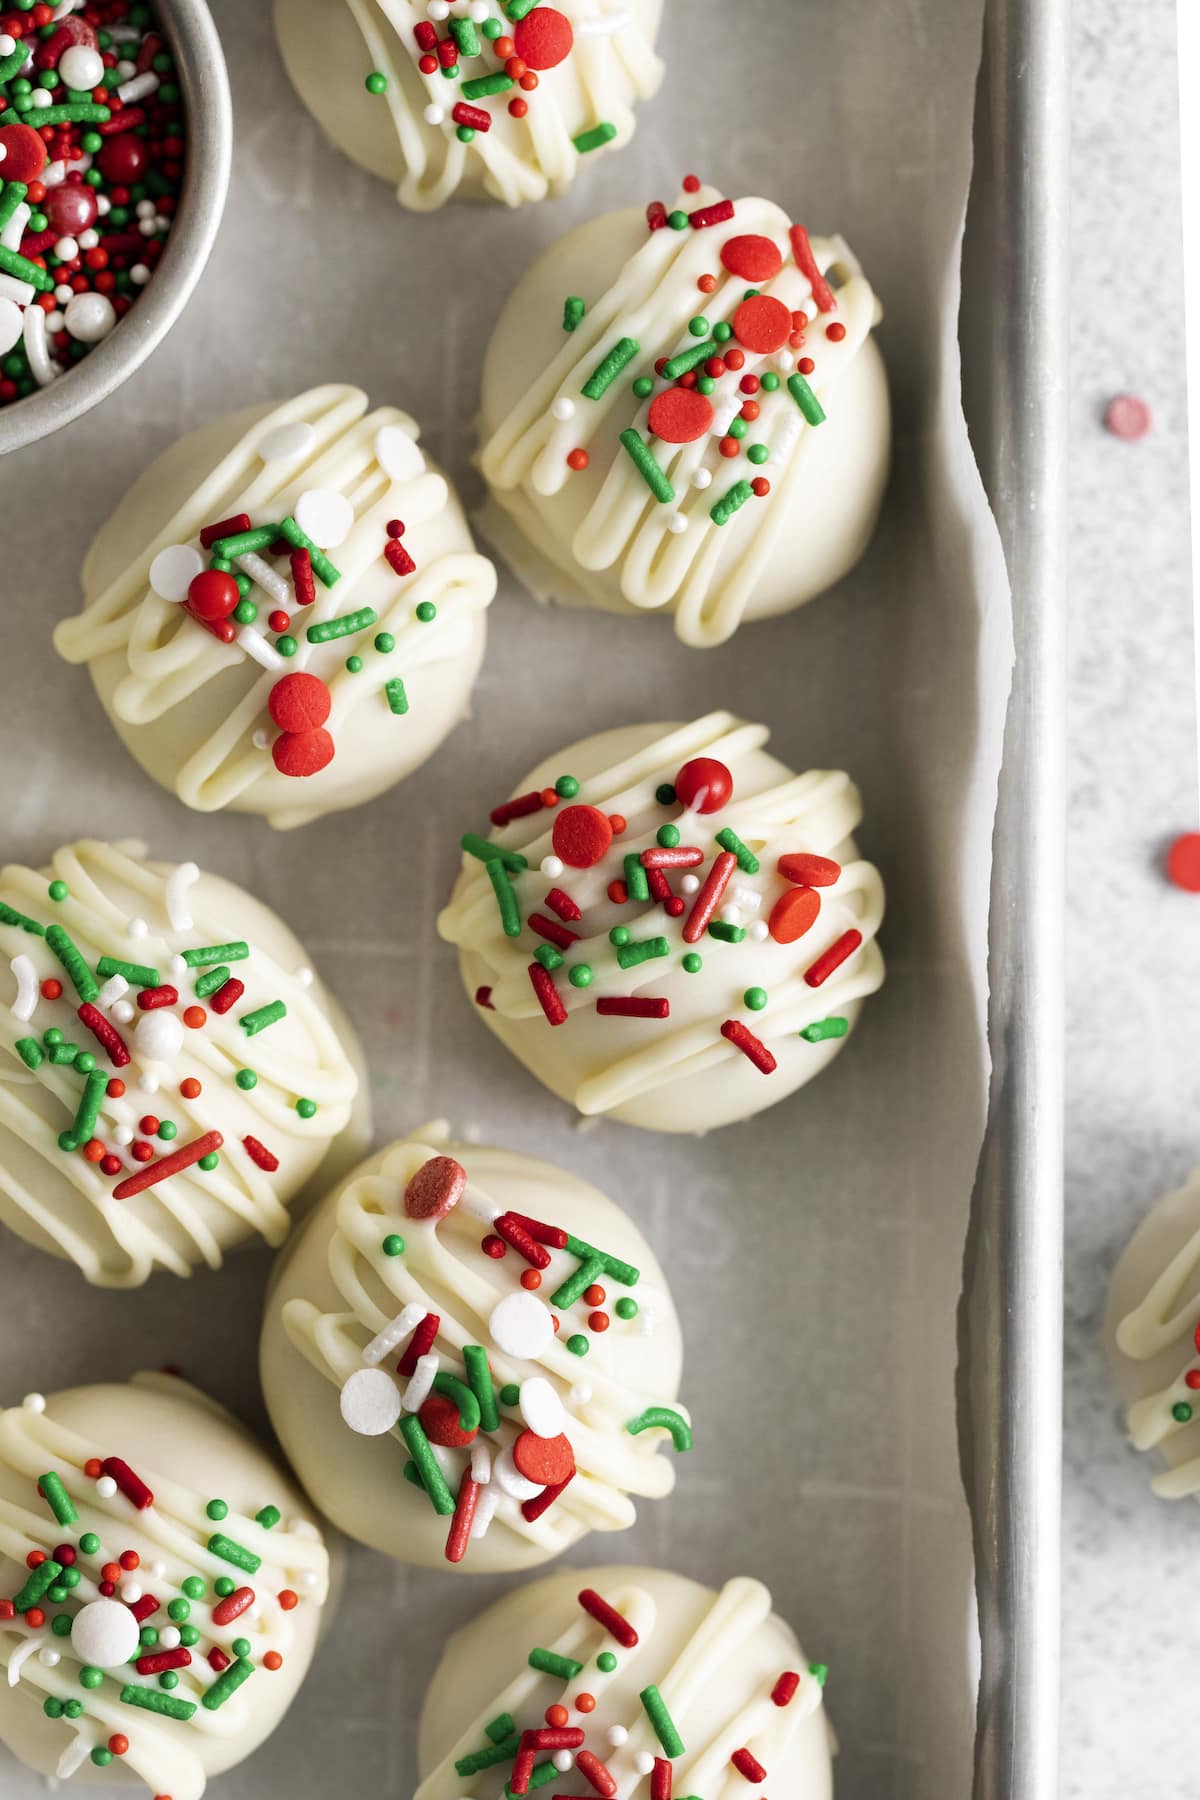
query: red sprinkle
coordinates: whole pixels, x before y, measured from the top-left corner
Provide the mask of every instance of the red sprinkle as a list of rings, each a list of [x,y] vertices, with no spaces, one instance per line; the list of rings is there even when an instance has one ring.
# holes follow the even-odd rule
[[[792,329],[790,312],[782,302],[770,294],[760,293],[742,302],[735,311],[732,321],[733,330],[739,344],[755,353],[768,354],[778,350],[787,342]]]
[[[754,234],[743,234],[728,239],[721,248],[720,256],[722,264],[727,271],[741,279],[760,285],[772,280],[782,268],[782,254],[773,240],[765,236]]]
[[[563,889],[555,887],[546,895],[544,903],[561,919],[568,921],[578,921],[582,916],[581,908]]]
[[[551,1259],[547,1250],[530,1234],[519,1220],[510,1214],[502,1214],[493,1220],[493,1229],[536,1270],[543,1270],[549,1266]]]
[[[642,852],[640,861],[646,870],[658,870],[696,867],[704,861],[704,851],[699,846],[680,846],[675,848],[653,847]]]
[[[1127,441],[1135,441],[1147,435],[1152,428],[1153,416],[1149,404],[1140,396],[1124,393],[1115,396],[1109,401],[1104,414],[1104,426],[1111,434]]]
[[[143,1623],[159,1609],[160,1602],[153,1595],[143,1594],[137,1601],[128,1603],[130,1610],[139,1623]]]
[[[131,1060],[130,1052],[116,1029],[92,1003],[84,1003],[78,1009],[78,1018],[96,1038],[115,1067],[125,1067]]]
[[[611,821],[598,807],[585,804],[574,804],[565,808],[555,819],[552,834],[554,852],[568,867],[590,868],[602,860],[611,845],[614,831]]]
[[[1174,885],[1188,892],[1200,892],[1200,833],[1185,833],[1176,839],[1167,852],[1165,865],[1167,876]]]
[[[841,866],[833,859],[806,853],[787,853],[780,857],[777,864],[778,873],[797,885],[817,888],[832,885],[840,878]]]
[[[137,1006],[144,1011],[148,1011],[177,1004],[179,997],[177,989],[168,983],[159,986],[141,989],[137,996]]]
[[[452,1563],[460,1563],[465,1556],[476,1511],[479,1489],[473,1480],[469,1465],[464,1471],[460,1482],[455,1509],[450,1525],[445,1548],[445,1559]]]
[[[415,562],[399,538],[389,538],[385,544],[384,551],[385,559],[396,575],[403,577],[415,572],[416,568]]]
[[[769,918],[770,936],[777,942],[785,944],[795,942],[809,930],[819,915],[821,905],[820,894],[815,890],[807,887],[793,886],[786,890],[775,903]]]
[[[821,986],[835,970],[853,954],[863,942],[862,933],[853,927],[835,941],[805,972],[804,979],[809,986],[815,988]]]
[[[806,230],[802,225],[794,224],[790,229],[789,235],[796,264],[808,279],[812,288],[813,298],[820,311],[828,312],[836,309],[836,300],[833,292],[817,265]]]
[[[518,1212],[510,1210],[506,1217],[514,1220],[538,1243],[561,1249],[568,1248],[568,1233],[562,1228],[548,1224]]]
[[[595,1791],[609,1800],[618,1793],[618,1783],[604,1764],[589,1750],[580,1750],[576,1757],[576,1767]]]
[[[668,216],[667,210],[663,202],[657,200],[650,203],[646,209],[646,219],[648,227],[652,232],[667,226]]]
[[[734,1752],[730,1759],[731,1763],[748,1782],[760,1783],[766,1779],[767,1772],[764,1766],[756,1759],[748,1748],[741,1748]]]
[[[541,1494],[523,1502],[521,1506],[522,1516],[529,1522],[534,1522],[544,1514],[555,1502],[574,1477],[574,1471],[566,1480],[554,1486],[547,1486]]]
[[[219,1646],[213,1646],[207,1654],[207,1661],[214,1671],[219,1674],[229,1667],[231,1659]]]
[[[210,548],[218,539],[239,534],[251,529],[251,520],[248,514],[242,513],[206,526],[201,529],[199,536],[201,546],[206,549]]]
[[[694,943],[701,939],[719,904],[722,896],[737,866],[737,858],[732,852],[722,851],[715,860],[703,885],[697,894],[692,911],[684,925],[682,935],[685,942]]]
[[[627,997],[603,997],[596,1001],[596,1013],[602,1016],[615,1016],[663,1019],[669,1017],[669,999],[631,996]]]
[[[785,1671],[778,1679],[771,1693],[771,1698],[776,1707],[783,1707],[789,1704],[797,1691],[800,1683],[800,1676],[797,1672]]]
[[[222,1015],[229,1011],[244,994],[244,983],[236,977],[229,977],[210,998],[209,1005],[215,1013]]]
[[[619,1644],[628,1649],[635,1647],[639,1640],[639,1635],[634,1627],[594,1589],[586,1588],[578,1593],[578,1601],[582,1608],[607,1631]]]
[[[689,222],[693,228],[699,229],[721,223],[733,218],[735,210],[733,200],[723,199],[693,211],[688,216]]]
[[[404,1200],[406,1216],[413,1219],[439,1220],[448,1215],[462,1197],[467,1184],[466,1171],[456,1159],[447,1155],[439,1155],[429,1159],[416,1170],[406,1185]]]
[[[489,814],[490,822],[496,826],[503,826],[515,820],[543,810],[545,803],[541,790],[515,797],[494,808]]]
[[[566,1021],[568,1015],[550,974],[540,963],[535,962],[529,965],[529,977],[542,1010],[551,1026],[560,1025]]]
[[[666,1758],[656,1757],[651,1775],[650,1792],[650,1800],[672,1800],[673,1786],[672,1764]]]
[[[153,1504],[154,1496],[152,1491],[122,1458],[110,1456],[103,1459],[101,1465],[102,1473],[110,1477],[125,1496],[138,1510],[145,1510]]]
[[[692,389],[681,387],[672,387],[660,392],[652,401],[647,415],[650,432],[665,442],[683,444],[703,437],[710,429],[714,414],[712,403],[707,397]]]
[[[429,1312],[416,1327],[397,1367],[400,1374],[409,1377],[415,1372],[417,1362],[420,1357],[430,1351],[435,1341],[440,1324],[440,1315]]]
[[[316,593],[315,579],[309,551],[303,547],[293,551],[290,557],[290,566],[295,594],[297,608],[301,609],[310,605],[315,601]]]
[[[485,110],[460,100],[453,107],[451,117],[458,124],[482,132],[490,131],[492,122],[491,114]]]
[[[171,1154],[160,1158],[131,1175],[112,1190],[113,1197],[117,1199],[128,1198],[192,1166],[203,1157],[219,1150],[224,1142],[221,1132],[213,1130]]]
[[[722,1035],[746,1056],[759,1071],[765,1074],[773,1072],[777,1066],[776,1059],[763,1043],[740,1021],[731,1019],[724,1022],[720,1028]]]
[[[489,1010],[495,1010],[491,998],[493,990],[490,985],[481,985],[475,990],[474,1001],[477,1006]]]
[[[578,935],[556,921],[536,912],[529,916],[527,923],[530,929],[562,950],[566,950],[578,941]]]
[[[139,1673],[149,1675],[157,1675],[170,1670],[190,1666],[192,1658],[189,1650],[181,1646],[175,1650],[151,1653],[138,1658],[136,1666]],[[219,1609],[214,1609],[213,1617],[215,1621]]]
[[[212,1618],[214,1623],[221,1626],[231,1623],[250,1607],[255,1602],[255,1591],[248,1586],[240,1586],[220,1601],[212,1610]]]

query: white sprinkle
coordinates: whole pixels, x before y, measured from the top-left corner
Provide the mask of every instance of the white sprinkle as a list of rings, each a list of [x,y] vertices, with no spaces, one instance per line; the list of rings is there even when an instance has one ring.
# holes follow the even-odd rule
[[[431,103],[424,108],[423,115],[424,121],[432,126],[438,126],[445,122],[445,109],[436,103]]]
[[[98,343],[111,332],[117,321],[116,310],[106,294],[89,291],[75,294],[65,307],[64,316],[65,330],[78,341],[90,344]]]
[[[171,957],[169,965],[171,973],[177,977],[183,977],[187,974],[189,965],[181,953],[176,953]]]
[[[489,1332],[493,1342],[504,1354],[522,1360],[534,1360],[546,1350],[554,1337],[553,1317],[548,1307],[532,1293],[522,1290],[506,1295],[492,1311],[489,1322]]]
[[[19,953],[11,959],[11,966],[17,985],[16,994],[10,1006],[13,1016],[22,1023],[31,1019],[38,1003],[39,985],[36,967],[29,956]]]
[[[125,1147],[132,1143],[135,1134],[130,1127],[123,1125],[115,1128],[112,1133],[114,1141],[121,1147]]]
[[[23,330],[24,316],[21,308],[9,298],[0,298],[0,354],[7,353],[21,340]]]
[[[653,1770],[655,1761],[653,1754],[647,1751],[638,1751],[634,1758],[634,1764],[635,1772],[641,1776],[649,1775]]]
[[[277,605],[286,608],[293,603],[293,588],[263,558],[253,552],[234,558],[236,565],[273,599]]]
[[[520,1385],[519,1407],[526,1424],[538,1437],[555,1438],[563,1432],[565,1421],[565,1412],[558,1392],[544,1376],[531,1376]]]
[[[354,509],[345,495],[333,489],[314,488],[301,493],[294,506],[293,516],[301,531],[322,549],[335,549],[347,539],[354,527]]]
[[[719,915],[722,921],[734,925],[741,924],[742,912],[736,905],[728,904],[721,907]]]
[[[429,18],[436,21],[442,21],[448,18],[450,13],[449,0],[428,0],[427,10]]]
[[[41,1414],[45,1412],[47,1403],[44,1395],[35,1392],[26,1395],[22,1402],[24,1408],[36,1414]]]
[[[384,1434],[394,1427],[402,1411],[400,1392],[390,1374],[379,1368],[363,1368],[353,1372],[341,1386],[339,1402],[341,1415],[346,1424],[356,1433],[371,1437]]]
[[[486,1534],[500,1501],[500,1493],[495,1484],[489,1484],[478,1494],[475,1515],[470,1535],[472,1540],[482,1539]]]
[[[573,418],[576,412],[575,402],[569,397],[564,395],[556,398],[551,407],[552,415],[557,421],[566,422]]]
[[[253,732],[251,740],[253,747],[262,750],[268,748],[271,742],[271,735],[267,730],[260,728]]]
[[[313,968],[306,966],[300,966],[295,972],[295,979],[299,986],[305,989],[311,988],[315,978]]]
[[[181,1634],[178,1627],[171,1625],[160,1629],[158,1636],[158,1648],[165,1650],[171,1650],[177,1648],[181,1641]]]
[[[160,1088],[160,1078],[155,1072],[147,1070],[139,1078],[139,1089],[146,1094],[155,1094]]]
[[[23,334],[25,351],[31,368],[39,386],[46,387],[58,376],[59,369],[50,352],[48,337],[48,317],[39,306],[33,305],[25,310],[23,322]]]
[[[610,1745],[617,1747],[624,1745],[628,1737],[628,1731],[623,1725],[615,1724],[608,1728],[607,1737]]]
[[[696,893],[700,886],[700,879],[695,874],[688,872],[681,877],[680,884],[681,892],[685,895],[690,895]]]
[[[425,1316],[426,1309],[419,1303],[414,1302],[405,1306],[364,1348],[361,1354],[362,1363],[369,1367],[376,1367],[408,1338]]]
[[[300,1573],[299,1580],[300,1585],[308,1589],[312,1589],[317,1586],[318,1578],[315,1571],[307,1570]]]
[[[484,1438],[477,1438],[471,1447],[470,1460],[472,1482],[479,1486],[485,1487],[491,1482],[492,1466],[492,1450],[490,1445]]]
[[[488,0],[471,0],[468,10],[468,15],[476,24],[482,24],[488,19],[490,11]]]
[[[97,247],[99,240],[99,235],[94,227],[90,227],[78,234],[78,241],[81,249],[87,250]]]
[[[590,1384],[580,1382],[573,1385],[569,1391],[569,1399],[573,1407],[579,1408],[587,1405],[593,1397],[593,1390]]]
[[[85,1604],[73,1618],[70,1633],[72,1647],[81,1662],[103,1669],[115,1668],[127,1662],[137,1648],[139,1641],[139,1623],[122,1600],[101,1598]]]
[[[494,1459],[493,1472],[494,1483],[506,1494],[519,1501],[533,1499],[543,1492],[544,1485],[533,1482],[524,1477],[516,1466],[511,1450],[506,1448]]]
[[[169,921],[174,931],[192,930],[193,920],[186,902],[187,890],[199,880],[199,868],[194,862],[186,862],[176,866],[167,878],[165,886],[165,905]],[[133,932],[131,925],[131,935],[140,935]]]
[[[574,1765],[574,1758],[570,1750],[560,1750],[554,1753],[552,1760],[555,1768],[562,1773],[568,1772]]]
[[[79,91],[91,90],[100,85],[105,77],[105,68],[100,52],[84,42],[69,45],[60,57],[57,67],[57,72],[67,88]]]
[[[676,512],[668,519],[667,528],[672,535],[680,535],[688,530],[689,524],[687,516],[681,512]]]
[[[110,1008],[129,991],[129,983],[123,975],[118,973],[109,977],[100,989],[98,996],[98,1003],[105,1008]]]
[[[126,106],[148,97],[156,91],[160,84],[160,76],[151,69],[121,83],[117,90],[119,97]]]
[[[708,488],[712,482],[712,472],[701,465],[694,471],[691,478],[693,487],[702,491]]]
[[[795,367],[796,358],[790,350],[783,349],[776,353],[776,360],[780,370],[786,373],[793,371]]]
[[[39,1660],[43,1666],[50,1668],[57,1667],[61,1660],[61,1654],[56,1650],[48,1646],[42,1648],[38,1654]]]
[[[52,103],[53,97],[49,89],[39,86],[32,89],[29,96],[31,106],[37,108],[46,107]]]
[[[144,1014],[139,1021],[135,1033],[135,1046],[139,1055],[155,1061],[169,1061],[180,1053],[184,1037],[184,1028],[180,1019],[172,1012],[162,1009],[156,1009]]]
[[[148,1564],[149,1574],[156,1580],[162,1580],[166,1574],[166,1565],[161,1559],[156,1558]],[[166,1627],[160,1634],[160,1639],[165,1638],[167,1630],[173,1630],[173,1627]],[[177,1643],[168,1647],[177,1647]]]
[[[36,291],[32,285],[6,274],[0,274],[0,296],[10,300],[20,307],[27,307],[34,298]],[[55,289],[56,298],[60,297],[58,289]]]
[[[134,1004],[127,1000],[123,999],[113,1003],[112,1010],[114,1020],[123,1024],[128,1024],[134,1019],[136,1010]]]
[[[408,431],[396,424],[380,427],[375,438],[375,456],[384,472],[395,482],[410,481],[425,470],[425,459],[416,442]]]
[[[264,461],[283,459],[295,459],[310,453],[316,441],[316,432],[314,427],[306,421],[291,421],[278,426],[266,434],[258,446],[258,453]]]
[[[414,1373],[408,1382],[403,1395],[403,1406],[406,1411],[417,1412],[432,1391],[434,1381],[440,1366],[440,1357],[432,1351],[418,1357]]]
[[[750,923],[747,928],[749,937],[753,940],[759,942],[765,941],[769,934],[768,922],[759,918]]]
[[[130,919],[127,929],[128,936],[134,940],[139,940],[147,936],[149,928],[146,919],[139,917],[135,917]]]
[[[134,285],[141,286],[147,284],[150,279],[150,268],[145,264],[139,262],[131,267],[129,272],[131,281]]]
[[[237,631],[236,642],[254,660],[267,670],[273,671],[284,666],[284,660],[276,649],[264,636],[261,632],[252,626],[246,624]]]
[[[563,874],[564,864],[557,856],[547,855],[540,863],[540,873],[550,879],[557,879]]]
[[[118,1591],[123,1602],[128,1605],[137,1602],[142,1596],[142,1587],[138,1582],[131,1580],[121,1581]]]

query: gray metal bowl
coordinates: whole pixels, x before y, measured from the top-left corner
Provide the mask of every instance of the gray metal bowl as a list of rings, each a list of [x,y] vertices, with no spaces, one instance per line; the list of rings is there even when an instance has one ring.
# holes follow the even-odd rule
[[[49,435],[87,411],[113,391],[148,357],[183,309],[209,257],[223,209],[229,179],[232,139],[232,114],[228,80],[220,39],[204,0],[159,0],[158,17],[176,62],[187,121],[187,153],[178,213],[158,268],[135,305],[110,335],[78,364],[45,388],[0,409],[0,455]]]

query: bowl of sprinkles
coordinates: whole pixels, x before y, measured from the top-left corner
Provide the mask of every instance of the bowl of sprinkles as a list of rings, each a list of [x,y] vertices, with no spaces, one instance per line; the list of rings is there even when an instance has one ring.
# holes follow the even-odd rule
[[[217,33],[203,0],[57,0],[0,0],[0,452],[14,450],[62,427],[112,392],[144,361],[183,309],[212,248],[228,182],[232,125],[228,83]]]

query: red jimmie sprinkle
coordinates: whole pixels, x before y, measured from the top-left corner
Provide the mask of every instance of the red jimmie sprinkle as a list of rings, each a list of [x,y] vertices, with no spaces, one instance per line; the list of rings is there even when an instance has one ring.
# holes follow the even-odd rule
[[[582,1728],[563,1726],[546,1726],[523,1732],[523,1740],[536,1750],[578,1749],[584,1743],[585,1734]]]
[[[722,851],[715,860],[704,883],[697,894],[692,911],[684,925],[682,935],[685,942],[694,943],[701,939],[717,909],[723,894],[737,866],[737,858],[732,852]]]
[[[425,52],[431,52],[435,50],[438,42],[436,27],[427,20],[423,20],[414,27],[414,37],[419,48]]]
[[[445,1549],[445,1559],[452,1563],[460,1563],[466,1554],[477,1505],[479,1486],[472,1480],[469,1465],[464,1471],[460,1482],[455,1509],[449,1529]]]
[[[690,212],[688,218],[692,227],[698,229],[725,222],[734,217],[734,203],[727,198]]]
[[[490,131],[492,122],[491,114],[485,110],[462,101],[453,106],[451,116],[455,123],[483,132]]]
[[[783,1707],[789,1704],[797,1692],[800,1682],[800,1674],[793,1671],[786,1671],[779,1676],[771,1694],[771,1698],[776,1707]]]
[[[821,312],[836,310],[836,300],[832,290],[821,273],[814,257],[806,229],[802,225],[796,224],[790,228],[789,235],[796,264],[808,279],[812,288],[813,298]]]
[[[212,1621],[220,1627],[233,1622],[255,1602],[255,1591],[248,1586],[240,1586],[219,1602],[212,1610]]]
[[[821,986],[835,970],[853,954],[863,942],[862,932],[852,928],[835,941],[805,972],[804,980],[812,989]]]
[[[147,1675],[156,1675],[175,1669],[190,1666],[192,1660],[190,1652],[187,1648],[181,1646],[175,1650],[151,1653],[138,1658],[136,1666],[139,1673]]]
[[[78,1018],[96,1038],[115,1067],[125,1067],[131,1060],[130,1052],[116,1029],[92,1003],[83,1003],[78,1009]]]
[[[235,977],[231,977],[210,997],[209,1004],[210,1008],[219,1015],[223,1015],[231,1009],[245,992],[243,981]]]
[[[567,1022],[567,1011],[560,997],[550,974],[540,963],[535,962],[529,965],[528,973],[537,998],[545,1016],[552,1027]]]
[[[614,996],[597,999],[596,1012],[601,1016],[611,1016],[663,1019],[670,1017],[669,1000],[662,998],[629,996],[625,997]]]
[[[581,1607],[619,1643],[626,1649],[634,1648],[639,1640],[639,1635],[634,1627],[594,1589],[586,1588],[578,1593],[578,1600]]]
[[[201,546],[207,550],[218,540],[228,536],[233,536],[249,530],[252,526],[249,514],[242,513],[205,526],[201,530],[199,536]]]
[[[527,920],[528,926],[536,933],[564,951],[578,941],[578,935],[559,923],[540,913],[532,913]]]
[[[594,1791],[609,1800],[618,1793],[618,1783],[604,1764],[591,1751],[583,1750],[576,1755],[576,1769],[587,1780]]]
[[[648,870],[655,869],[679,869],[696,867],[704,861],[704,851],[698,846],[680,846],[676,848],[653,847],[641,852],[641,865]]]
[[[555,887],[546,895],[544,904],[550,908],[559,918],[568,921],[578,921],[582,916],[581,908],[563,889]]]
[[[301,609],[310,605],[315,601],[316,593],[315,579],[309,551],[304,548],[293,551],[290,557],[290,566],[297,608]]]
[[[673,898],[673,893],[665,873],[660,869],[651,867],[646,871],[647,877],[647,883],[652,900],[659,903],[668,901]]]
[[[545,1488],[541,1494],[523,1502],[521,1506],[522,1513],[527,1522],[534,1522],[539,1518],[552,1506],[574,1477],[574,1471],[563,1482]]]
[[[416,1327],[407,1347],[397,1367],[400,1374],[409,1377],[415,1372],[418,1359],[432,1349],[440,1324],[440,1315],[429,1312]]]
[[[767,1772],[764,1766],[756,1759],[748,1748],[740,1748],[731,1755],[730,1762],[748,1782],[760,1783],[766,1779]]]
[[[547,1250],[535,1240],[520,1222],[510,1214],[502,1214],[493,1220],[493,1229],[534,1268],[543,1270],[549,1266],[551,1259]]]
[[[542,810],[546,803],[540,790],[518,796],[495,807],[489,814],[490,822],[496,826],[503,826],[515,820]]]
[[[389,538],[384,545],[384,557],[394,572],[401,577],[414,573],[417,565],[399,538]]]
[[[129,1609],[139,1623],[143,1623],[159,1609],[160,1602],[153,1595],[143,1594],[137,1601],[128,1603]]]
[[[148,1011],[177,1004],[179,997],[177,989],[168,983],[159,986],[141,989],[137,996],[137,1006],[144,1011]]]
[[[525,1741],[531,1734],[526,1733],[515,1756],[512,1771],[508,1785],[512,1795],[522,1795],[528,1792],[534,1766],[536,1751],[532,1744]]]
[[[175,1152],[146,1165],[111,1190],[114,1198],[124,1200],[192,1166],[205,1156],[217,1152],[224,1142],[222,1134],[214,1130],[184,1146]]]
[[[476,990],[474,996],[474,1003],[481,1008],[488,1010],[495,1010],[491,998],[493,990],[490,985],[481,985]]]
[[[650,203],[646,209],[646,219],[648,227],[652,232],[663,228],[667,225],[668,215],[666,207],[662,201],[657,200]]]
[[[227,1653],[218,1646],[214,1645],[207,1654],[207,1661],[214,1671],[219,1674],[229,1667],[231,1660]]]
[[[153,1504],[154,1496],[152,1491],[122,1458],[110,1456],[102,1460],[101,1471],[115,1482],[120,1492],[139,1510],[145,1510]]]
[[[510,1210],[507,1216],[522,1226],[529,1236],[539,1243],[562,1249],[568,1247],[568,1233],[562,1228],[548,1224],[518,1212]]]
[[[268,1173],[274,1173],[279,1167],[279,1159],[256,1138],[247,1134],[242,1140],[243,1147],[257,1167]]]
[[[745,1055],[760,1072],[768,1075],[777,1068],[776,1059],[766,1046],[741,1021],[729,1019],[720,1026],[721,1035]]]
[[[671,1763],[666,1758],[656,1757],[651,1775],[650,1792],[650,1800],[672,1800],[673,1788],[673,1775]]]

